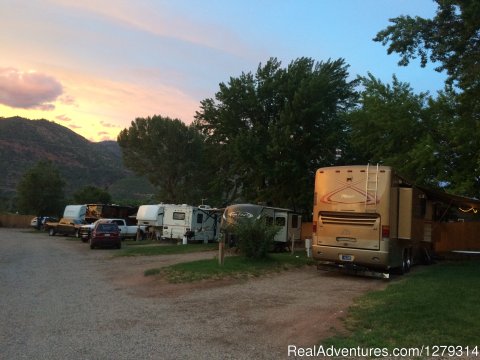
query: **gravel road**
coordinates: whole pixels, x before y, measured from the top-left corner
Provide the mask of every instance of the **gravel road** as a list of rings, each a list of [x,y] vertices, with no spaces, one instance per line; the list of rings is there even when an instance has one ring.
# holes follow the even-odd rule
[[[45,234],[27,230],[0,228],[0,359],[287,359],[287,345],[307,346],[315,344],[334,329],[341,327],[341,320],[353,299],[367,291],[384,287],[385,283],[379,280],[346,276],[335,273],[319,272],[313,267],[247,280],[207,281],[186,285],[171,285],[160,278],[143,276],[143,270],[182,261],[215,256],[211,253],[125,258],[111,258],[115,250],[91,250],[77,239],[60,237],[49,237]]]

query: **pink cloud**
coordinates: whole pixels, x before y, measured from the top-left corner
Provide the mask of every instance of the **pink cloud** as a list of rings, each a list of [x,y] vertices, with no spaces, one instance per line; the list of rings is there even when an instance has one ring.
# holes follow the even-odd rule
[[[72,96],[69,95],[65,95],[60,98],[59,99],[62,104],[69,105],[75,105],[75,98]]]
[[[77,125],[71,124],[67,126],[72,129],[79,129],[83,127]]]
[[[34,72],[25,72],[12,68],[0,68],[0,103],[14,108],[35,109],[50,111],[56,107],[50,102],[54,101],[63,93],[63,88],[59,81],[53,77],[45,74]]]
[[[68,117],[65,115],[60,115],[56,116],[56,120],[57,119],[61,121],[68,122],[72,120],[72,119]]]
[[[106,122],[102,120],[101,122],[100,120],[100,124],[104,127],[109,128],[113,128],[117,127],[117,125],[109,123]]]

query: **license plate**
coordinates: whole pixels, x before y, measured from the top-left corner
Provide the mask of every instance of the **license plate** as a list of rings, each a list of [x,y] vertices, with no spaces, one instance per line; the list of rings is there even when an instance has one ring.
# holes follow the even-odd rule
[[[110,234],[106,233],[108,234],[105,234],[105,237],[110,237]]]
[[[350,262],[354,260],[354,256],[350,255],[345,255],[341,254],[340,256],[340,260],[343,261],[345,261]]]

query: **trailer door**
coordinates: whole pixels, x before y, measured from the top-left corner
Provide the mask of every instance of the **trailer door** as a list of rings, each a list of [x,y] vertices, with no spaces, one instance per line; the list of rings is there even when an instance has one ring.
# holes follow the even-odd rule
[[[275,215],[274,224],[279,230],[274,239],[275,241],[282,242],[286,242],[288,237],[288,226],[287,228],[288,220],[288,214],[285,212],[276,212]]]

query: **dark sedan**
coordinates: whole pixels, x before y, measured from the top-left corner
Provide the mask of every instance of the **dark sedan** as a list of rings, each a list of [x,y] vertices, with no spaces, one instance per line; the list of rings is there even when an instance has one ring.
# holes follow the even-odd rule
[[[119,249],[121,248],[121,242],[120,231],[117,224],[113,223],[105,222],[97,222],[92,232],[91,236],[89,240],[90,248],[93,249],[96,247],[115,247]]]

